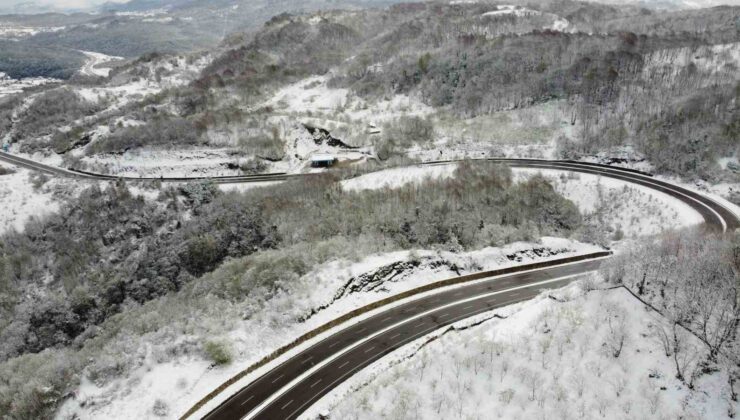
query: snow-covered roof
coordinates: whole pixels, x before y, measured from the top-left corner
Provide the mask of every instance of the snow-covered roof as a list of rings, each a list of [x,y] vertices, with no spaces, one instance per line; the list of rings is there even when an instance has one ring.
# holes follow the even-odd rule
[[[328,154],[315,154],[311,156],[311,161],[317,162],[318,161],[333,161],[337,159],[332,155]]]

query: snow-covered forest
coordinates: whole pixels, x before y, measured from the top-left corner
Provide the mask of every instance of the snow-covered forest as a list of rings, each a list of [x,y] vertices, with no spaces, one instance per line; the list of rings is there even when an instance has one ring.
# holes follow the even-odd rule
[[[740,352],[732,336],[736,333],[739,313],[736,300],[740,258],[738,244],[690,231],[678,234],[673,233],[633,246],[608,263],[599,277],[575,283],[567,288],[547,293],[530,302],[495,311],[496,319],[489,315],[466,320],[430,336],[390,360],[381,361],[313,408],[314,412],[329,411],[332,418],[362,419],[385,418],[616,418],[733,418],[740,407],[738,400],[738,356]]]

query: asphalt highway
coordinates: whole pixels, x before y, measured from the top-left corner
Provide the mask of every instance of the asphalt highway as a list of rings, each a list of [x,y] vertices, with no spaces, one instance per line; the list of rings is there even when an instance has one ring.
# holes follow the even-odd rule
[[[250,414],[249,418],[276,420],[297,418],[305,409],[351,375],[404,345],[433,331],[461,320],[496,308],[527,300],[539,294],[542,290],[562,287],[578,277],[597,270],[605,256],[598,259],[566,264],[527,272],[506,275],[447,290],[400,305],[356,323],[314,345],[255,380],[205,417],[210,420],[221,420],[240,419]],[[289,385],[290,389],[280,394],[281,389]]]

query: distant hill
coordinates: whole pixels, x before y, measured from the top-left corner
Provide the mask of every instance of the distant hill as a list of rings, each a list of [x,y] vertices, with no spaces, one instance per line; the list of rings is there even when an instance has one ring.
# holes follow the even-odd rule
[[[69,65],[80,60],[77,50],[94,51],[110,55],[134,58],[153,52],[166,53],[177,53],[199,50],[217,45],[227,34],[238,31],[252,32],[272,17],[284,12],[301,12],[337,8],[354,8],[390,5],[398,0],[145,0],[134,0],[128,3],[106,3],[95,14],[85,13],[66,14],[52,13],[0,16],[3,26],[0,30],[0,39],[12,39],[16,45],[0,48],[0,72],[29,76],[68,77],[74,72],[68,71]],[[46,47],[55,51],[53,59],[43,54],[37,59],[18,51],[43,51]],[[15,7],[18,11],[49,10],[44,8],[34,8],[33,2]],[[17,35],[13,28],[20,28],[22,33]],[[3,30],[12,35],[3,34]]]

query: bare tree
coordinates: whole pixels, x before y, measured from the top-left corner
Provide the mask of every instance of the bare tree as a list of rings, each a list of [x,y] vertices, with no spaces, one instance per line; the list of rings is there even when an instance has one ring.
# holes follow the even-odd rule
[[[609,327],[609,332],[606,338],[606,344],[611,355],[616,358],[619,358],[625,342],[627,334],[627,329],[626,312],[620,307],[615,304],[609,303],[605,307],[608,329]]]

